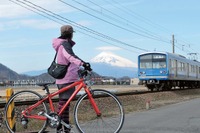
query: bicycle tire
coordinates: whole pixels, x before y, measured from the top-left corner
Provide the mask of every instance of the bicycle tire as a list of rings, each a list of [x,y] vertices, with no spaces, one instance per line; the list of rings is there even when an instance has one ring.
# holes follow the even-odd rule
[[[102,133],[100,132],[107,133],[118,133],[121,129],[123,125],[124,121],[124,110],[121,103],[117,97],[112,93],[108,91],[99,89],[97,89],[91,91],[96,104],[101,112],[101,117],[97,116],[92,106],[91,105],[87,95],[87,93],[83,94],[78,100],[75,106],[74,107],[74,116],[75,124],[78,130],[83,133],[97,133],[95,132]]]
[[[9,132],[14,133],[21,132],[35,132],[42,133],[46,128],[47,124],[47,120],[40,120],[28,118],[29,119],[22,117],[21,113],[26,107],[30,105],[30,106],[37,102],[38,100],[42,99],[42,96],[36,92],[27,90],[24,91],[20,91],[11,96],[6,105],[5,108],[4,117],[5,115],[5,123],[7,128]],[[43,102],[43,103],[33,110],[32,109],[31,115],[36,114],[37,116],[39,112],[42,111],[48,113],[47,107],[45,102]],[[10,126],[9,121],[11,119],[8,114],[9,110],[9,106],[14,102],[14,108],[11,114],[12,115],[12,119],[14,118],[15,120],[14,125]],[[22,119],[26,119],[28,120],[28,122],[26,126],[22,125]],[[21,104],[24,103],[23,105]]]

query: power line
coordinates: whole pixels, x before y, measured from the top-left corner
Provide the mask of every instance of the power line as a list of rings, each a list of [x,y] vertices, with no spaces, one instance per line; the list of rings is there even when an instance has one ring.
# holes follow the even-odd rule
[[[124,48],[119,46],[106,41],[98,38],[86,33],[79,30],[75,30],[85,35],[90,36],[90,37],[100,41],[103,42],[104,42],[111,45],[115,46],[128,51],[136,53],[140,53],[129,49]],[[31,9],[25,6],[24,6],[21,4],[11,0],[8,0],[20,6],[22,6],[22,7],[27,9],[31,11],[44,17],[55,22],[59,24],[64,25],[64,23],[62,23],[51,18],[42,14]]]
[[[96,12],[99,13],[103,14],[103,10],[104,10],[119,18],[128,21],[126,22],[130,22],[131,21],[127,20],[124,18],[110,11],[96,3],[90,0],[86,0],[88,1],[94,5],[100,8],[101,8],[102,11],[100,12],[101,11],[97,11],[93,9],[92,8],[85,5],[79,2],[76,1],[78,0],[71,0],[74,1],[79,4],[83,6]],[[142,21],[144,20],[148,21],[147,20],[152,24],[154,23],[149,20],[145,18],[140,15],[133,12],[138,18],[139,15],[140,20],[142,17]],[[121,9],[128,11],[128,9],[126,8],[121,4],[120,3],[113,0],[112,1],[122,6],[124,7]],[[177,48],[181,50],[184,52],[186,52],[183,48],[183,44],[182,46],[180,43],[181,47],[182,47],[182,49],[181,48],[177,46]],[[146,30],[147,32],[144,31],[144,33],[146,33],[150,31]],[[139,26],[138,27],[145,30],[145,29]],[[113,5],[113,4],[111,5],[115,7],[117,7]],[[134,25],[136,24],[132,23],[130,23]],[[153,36],[155,35],[150,34]],[[140,29],[138,30],[142,31]],[[178,46],[179,44],[179,42],[178,44],[177,42]],[[157,24],[153,25],[154,26]]]
[[[129,22],[131,21],[127,20],[124,18],[110,11],[105,8],[102,7],[94,2],[90,0],[86,0],[88,1],[96,6],[100,7],[101,9],[101,11],[98,11],[82,3],[77,1],[78,0],[71,0],[89,9],[98,13],[107,17],[108,18],[113,19],[111,20],[116,20],[116,19],[110,16],[103,13],[103,9],[104,10],[110,13],[115,16],[116,16],[121,19],[125,20],[125,21]],[[130,24],[132,24],[140,28],[138,29],[137,27],[137,30],[142,31],[144,33],[149,35],[153,37],[158,37],[152,34],[147,33],[149,32],[149,31],[133,23]],[[181,48],[177,46],[177,48],[181,50]],[[117,20],[117,21],[121,23],[121,21]],[[169,42],[167,41],[163,41],[169,43],[170,41]],[[182,47],[182,51],[185,52],[183,49]],[[162,40],[160,36],[159,38],[161,40]],[[138,16],[140,15],[135,14]],[[143,19],[145,19],[144,17]],[[153,25],[153,22],[152,23]]]
[[[176,45],[177,43],[176,47],[180,50],[188,55],[188,53],[194,53],[194,52],[190,51],[193,50],[194,51],[196,51],[191,48],[190,47],[190,44],[188,47],[188,43],[184,41],[180,41],[184,43],[180,43],[176,41]],[[196,52],[195,53],[199,53],[198,54],[200,53]],[[188,49],[190,49],[192,49],[190,50]],[[178,45],[180,46],[177,46]],[[180,47],[181,47],[181,48],[180,49]],[[185,49],[185,47],[186,47],[186,48]]]
[[[141,36],[151,39],[159,41],[163,41],[164,42],[169,43],[169,42],[158,39],[157,38],[148,36],[137,32],[131,30],[123,27],[119,25],[118,25],[106,20],[92,14],[83,10],[68,3],[61,0],[57,0],[73,8],[85,13],[86,14],[87,14],[95,18],[100,20],[113,26],[123,30],[127,31],[131,33],[136,34],[140,36]]]
[[[117,1],[113,0],[109,1],[111,0],[107,1],[109,0],[103,0],[107,2],[105,3],[109,3],[114,7],[119,9],[127,14],[129,14],[129,15],[137,18],[141,20],[141,22],[145,23],[155,28],[159,29],[163,31],[166,31],[171,34],[173,33],[164,27],[160,25],[153,22],[147,18],[146,18],[139,14],[128,8],[127,8]],[[116,4],[120,6],[115,6]]]
[[[117,43],[122,44],[126,46],[130,47],[143,51],[148,51],[148,50],[137,47],[126,43],[119,40],[115,39],[111,37],[96,31],[89,28],[81,25],[73,21],[63,17],[53,12],[46,9],[31,2],[27,0],[23,0],[26,2],[19,1],[21,0],[15,0],[18,1],[20,3],[25,5],[32,9],[36,10],[41,13],[41,12],[57,20],[59,20],[66,23],[66,22],[71,24],[73,26],[80,28],[80,29],[90,33],[98,36],[104,39],[106,39],[110,41],[116,42]],[[14,1],[12,0],[8,0],[12,2]],[[16,2],[13,3],[17,4]],[[37,13],[36,11],[35,13]],[[40,13],[39,15],[41,15]],[[27,4],[28,3],[30,4]]]
[[[110,11],[105,8],[102,7],[94,2],[90,0],[86,0],[88,1],[94,5],[100,7],[101,9],[101,11],[96,10],[91,7],[76,0],[71,0],[95,12],[108,18],[114,21],[114,22],[118,22],[118,23],[126,25],[124,26],[129,26],[147,35],[151,37],[151,39],[154,38],[154,40],[161,41],[166,43],[170,43],[170,41],[168,40],[163,40],[160,36],[156,35],[150,31],[149,31],[146,29],[130,21],[125,18],[118,15],[117,14]],[[108,12],[114,16],[118,18],[118,19],[115,18],[111,16],[104,13],[103,14],[103,10],[107,11]]]
[[[51,20],[60,24],[64,24],[58,21],[60,21],[69,23],[74,26],[80,28],[80,29],[89,33],[90,33],[90,34],[87,34],[83,32],[79,31],[81,33],[91,37],[100,41],[108,43],[111,45],[119,47],[129,51],[131,50],[127,49],[126,49],[117,45],[113,44],[112,44],[108,42],[103,40],[96,37],[94,37],[94,35],[98,36],[104,39],[115,42],[121,44],[123,44],[125,46],[131,47],[136,49],[144,51],[148,51],[148,50],[137,47],[134,46],[118,40],[106,35],[93,30],[81,25],[76,23],[73,21],[63,17],[48,10],[41,7],[37,5],[32,3],[32,2],[25,0],[23,0],[29,3],[29,4],[23,2],[19,0],[15,0],[27,6],[32,9],[30,9],[28,10],[30,10],[38,14]],[[185,52],[184,50],[177,46],[176,47],[180,50],[181,50]],[[37,11],[31,10],[33,9],[35,9]],[[47,16],[43,15],[44,14],[48,15]],[[24,6],[23,6],[25,8],[29,9]],[[9,1],[13,2],[12,0]],[[16,2],[13,3],[17,4]],[[31,6],[32,4],[34,6]],[[42,15],[41,12],[43,13]],[[91,34],[92,34],[93,35],[89,35]],[[29,5],[30,3],[31,5]],[[177,44],[179,44],[178,42]],[[39,8],[36,8],[37,7]],[[50,16],[52,17],[49,17]]]
[[[170,33],[169,30],[164,27],[160,25],[155,23],[148,19],[135,12],[128,8],[127,8],[124,6],[119,2],[115,0],[107,1],[109,0],[103,0],[107,2],[105,3],[109,3],[114,7],[119,9],[127,14],[128,14],[135,17],[139,19],[143,22],[145,22],[145,23],[154,27],[161,30],[166,31]],[[188,45],[187,51],[190,52],[189,48],[190,49],[192,49],[192,51],[196,51],[189,46],[192,44],[181,40],[178,40],[184,43],[185,45],[186,43],[185,47],[186,46]],[[186,51],[177,46],[177,48],[186,53]],[[176,43],[179,45],[181,45],[182,48],[183,44],[179,43]],[[116,4],[118,5],[120,6],[116,6]],[[199,54],[198,51],[197,53]]]

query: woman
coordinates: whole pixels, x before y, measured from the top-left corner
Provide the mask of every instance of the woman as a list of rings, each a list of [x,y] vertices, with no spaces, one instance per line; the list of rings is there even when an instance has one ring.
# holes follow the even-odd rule
[[[86,63],[79,58],[79,57],[75,55],[72,49],[76,42],[72,41],[74,31],[72,26],[68,25],[65,25],[61,27],[61,36],[55,39],[53,39],[53,48],[56,50],[57,54],[57,63],[66,65],[70,63],[68,70],[64,78],[62,79],[56,79],[56,83],[59,90],[60,89],[78,80],[78,71],[80,66],[82,66],[86,68],[84,69],[91,70],[90,65],[89,63]],[[75,86],[74,88],[72,88],[67,91],[60,94],[59,97],[58,111],[60,110],[69,98],[74,91],[75,90]],[[68,106],[61,116],[61,121],[62,119],[65,123],[69,124],[69,106]],[[66,127],[62,127],[62,125],[61,124],[58,128],[57,126],[57,133],[66,132],[64,133],[69,133],[70,131]]]

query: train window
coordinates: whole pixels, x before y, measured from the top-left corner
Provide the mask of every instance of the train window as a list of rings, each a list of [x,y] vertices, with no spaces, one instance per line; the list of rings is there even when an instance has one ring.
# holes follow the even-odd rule
[[[181,69],[181,62],[177,61],[177,68],[179,72]]]
[[[166,68],[166,55],[158,54],[147,54],[149,55],[144,55],[140,56],[140,68]]]
[[[193,73],[196,73],[196,68],[193,64]]]
[[[152,55],[143,55],[141,56],[140,57],[140,68],[152,68]]]
[[[185,71],[186,67],[185,68],[185,63],[181,62],[178,62],[178,71]]]
[[[195,68],[195,66],[194,65],[190,65],[189,68],[190,72],[192,73],[196,73]]]
[[[166,55],[158,54],[153,54],[152,65],[153,63],[153,68],[166,68]]]
[[[141,62],[140,64],[140,68],[152,68],[152,62]]]

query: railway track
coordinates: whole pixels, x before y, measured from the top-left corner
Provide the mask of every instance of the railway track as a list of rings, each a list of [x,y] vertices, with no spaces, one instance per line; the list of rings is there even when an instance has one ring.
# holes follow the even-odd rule
[[[120,96],[133,95],[138,95],[152,93],[156,93],[165,92],[167,91],[149,91],[145,90],[147,91],[143,90],[142,91],[140,90],[134,90],[136,91],[132,91],[124,92],[123,91],[117,92],[113,92],[114,94],[120,97]],[[30,105],[36,101],[32,100],[28,100],[26,101],[22,101],[24,102],[18,101],[20,102],[15,103],[15,106],[28,105]],[[180,91],[189,90],[193,90],[190,88],[186,88],[182,89],[173,89],[169,91]],[[4,101],[3,103],[1,100],[0,104],[0,109],[5,107],[6,102]],[[54,102],[58,102],[58,98],[54,98],[53,101]],[[73,100],[77,100],[78,99],[80,95],[77,95],[75,99]],[[192,89],[196,89],[198,88],[194,88]],[[0,98],[1,99],[1,96]]]

